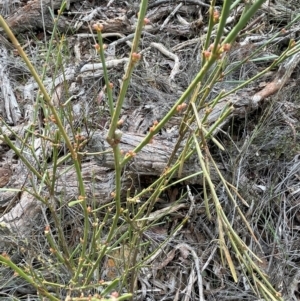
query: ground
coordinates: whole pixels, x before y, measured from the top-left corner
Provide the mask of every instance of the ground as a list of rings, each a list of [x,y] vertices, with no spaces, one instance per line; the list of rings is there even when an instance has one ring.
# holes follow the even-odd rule
[[[224,149],[210,139],[208,147],[211,155],[225,179],[236,193],[234,207],[216,170],[211,167],[210,175],[227,218],[237,235],[260,260],[254,260],[277,292],[286,300],[298,300],[300,228],[299,204],[300,192],[300,137],[299,56],[298,51],[273,68],[271,63],[286,51],[293,39],[298,50],[299,21],[289,24],[300,12],[299,2],[282,0],[266,2],[240,34],[228,53],[222,71],[225,75],[208,94],[198,116],[203,117],[210,102],[223,91],[237,90],[222,99],[207,119],[207,126],[214,125],[227,105],[232,105],[232,110],[214,132],[213,137]],[[103,38],[107,47],[105,54],[110,80],[113,84],[113,98],[117,100],[134,33],[139,1],[72,1],[59,20],[53,44],[50,40],[53,24],[49,7],[57,16],[61,1],[33,1],[10,4],[1,3],[2,14],[40,75],[45,67],[44,82],[70,136],[79,132],[85,140],[81,150],[81,171],[91,205],[102,209],[94,217],[104,221],[114,187],[114,162],[105,139],[110,122],[105,83],[100,59],[95,50],[96,39],[91,27],[99,21],[104,25]],[[42,104],[37,111],[35,106],[38,89],[29,70],[14,48],[3,30],[0,36],[1,57],[0,148],[0,211],[0,251],[9,255],[16,264],[24,266],[25,261],[32,270],[40,272],[49,282],[68,283],[68,271],[50,264],[49,242],[44,237],[45,225],[55,226],[52,209],[59,214],[67,246],[74,249],[80,242],[83,230],[83,219],[80,207],[67,207],[66,202],[78,201],[77,182],[74,170],[70,166],[66,144],[58,149],[58,159],[65,160],[54,173],[58,175],[54,190],[54,198],[48,203],[41,203],[37,196],[36,186],[42,182],[30,169],[53,172],[54,158],[52,147],[55,141],[44,138],[46,123]],[[101,261],[100,277],[109,281],[125,273],[126,262],[140,261],[141,265],[134,286],[136,290],[135,300],[201,300],[199,291],[201,286],[206,300],[258,300],[258,290],[253,283],[254,272],[246,271],[238,256],[232,257],[238,276],[236,283],[228,266],[220,255],[218,213],[209,193],[210,219],[205,208],[203,180],[200,176],[171,186],[159,196],[148,218],[154,221],[140,236],[140,247],[137,259],[132,259],[131,242],[123,243]],[[134,69],[121,114],[123,136],[119,146],[125,153],[135,148],[156,122],[161,121],[200,70],[204,39],[207,32],[209,1],[150,1],[146,16],[149,21],[144,27],[139,48],[142,58]],[[149,196],[145,195],[138,201],[133,197],[153,183],[164,173],[170,156],[179,136],[179,127],[184,113],[178,112],[166,125],[123,171],[122,182],[123,203],[133,200],[130,208],[132,216],[141,209]],[[0,269],[0,300],[36,300],[37,289],[27,283],[3,265]],[[198,159],[194,156],[184,166],[181,178],[201,170]],[[230,30],[237,22],[244,4],[240,4],[233,10],[226,26]],[[29,133],[36,131],[36,140],[31,148],[25,143]],[[125,232],[120,220],[120,227],[114,236],[116,242]],[[241,87],[245,82],[267,68],[268,72]],[[24,150],[23,154],[28,164],[14,151],[14,147]],[[38,124],[32,127],[34,112],[38,115]],[[231,253],[238,253],[230,243],[226,242]],[[39,192],[43,199],[48,199],[43,187]],[[108,234],[109,224],[103,228],[103,238]],[[221,10],[223,1],[216,1],[216,9]],[[177,173],[171,181],[176,182],[180,179]],[[53,134],[56,129],[53,125],[48,130]],[[49,45],[56,46],[48,53]],[[246,220],[242,220],[240,210]]]

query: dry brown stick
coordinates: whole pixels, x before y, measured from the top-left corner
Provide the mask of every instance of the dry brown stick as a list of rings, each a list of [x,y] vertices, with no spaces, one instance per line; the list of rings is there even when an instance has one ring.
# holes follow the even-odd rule
[[[265,86],[262,90],[257,93],[252,97],[252,101],[254,106],[257,106],[257,104],[267,97],[272,95],[281,89],[287,82],[289,80],[292,73],[295,68],[298,64],[300,60],[300,52],[298,52],[283,63],[278,70],[276,78],[271,82]]]

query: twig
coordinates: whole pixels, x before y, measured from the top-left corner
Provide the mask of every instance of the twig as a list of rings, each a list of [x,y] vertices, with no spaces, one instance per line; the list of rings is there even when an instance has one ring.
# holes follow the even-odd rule
[[[162,53],[168,57],[174,60],[175,62],[174,66],[171,72],[169,77],[170,81],[174,81],[175,77],[175,75],[179,73],[181,71],[179,70],[180,64],[178,56],[171,52],[166,49],[163,45],[159,43],[154,43],[154,42],[149,45],[152,47],[153,47],[157,49]]]
[[[115,0],[110,0],[107,5],[108,8],[114,1]]]
[[[190,251],[195,263],[195,266],[197,274],[198,281],[199,295],[199,299],[200,301],[204,301],[203,286],[203,284],[201,272],[199,258],[197,254],[194,249],[187,244],[185,243],[183,243],[178,245],[174,248],[178,249],[182,248],[182,247],[187,249]]]
[[[189,185],[187,185],[187,190],[189,198],[191,202],[191,205],[187,214],[188,214],[189,218],[191,216],[192,212],[194,209],[195,205],[195,201],[194,197],[191,192]]]
[[[80,71],[81,73],[89,71],[95,71],[100,69],[101,71],[103,68],[103,64],[101,63],[98,63],[94,64],[87,64],[82,67]],[[106,63],[106,67],[108,68],[112,68],[117,66],[120,64],[126,63],[130,60],[127,58],[122,58],[124,59],[119,59],[107,61]]]
[[[203,266],[201,270],[201,272],[205,272],[204,271],[207,267],[212,259],[218,247],[219,246],[215,246],[211,252],[211,253],[205,264]]]
[[[169,15],[165,20],[161,26],[160,29],[160,32],[165,26],[176,13],[181,7],[183,5],[182,1],[180,4],[176,6],[176,7]]]
[[[177,20],[178,20],[180,24],[189,26],[191,24],[187,21],[183,18],[183,16],[182,18],[180,14],[177,14]]]
[[[288,60],[281,65],[278,71],[278,74],[274,81],[273,81],[265,86],[262,90],[257,93],[252,97],[252,101],[254,106],[257,106],[258,103],[267,97],[275,93],[283,87],[286,83],[290,77],[293,71],[298,64],[300,60],[300,52],[299,52],[294,55]]]
[[[195,273],[193,269],[192,270],[190,274],[188,284],[185,290],[185,296],[183,300],[186,301],[192,300],[191,299],[191,293],[193,285],[195,280],[194,281],[195,277]]]

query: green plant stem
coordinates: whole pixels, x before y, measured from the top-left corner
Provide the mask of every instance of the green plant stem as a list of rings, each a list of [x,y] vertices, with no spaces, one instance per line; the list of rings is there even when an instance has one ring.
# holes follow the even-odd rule
[[[108,101],[110,113],[111,116],[113,116],[114,110],[113,100],[112,93],[112,88],[111,88],[109,79],[108,75],[108,71],[106,66],[106,62],[104,54],[104,47],[103,42],[102,35],[100,31],[97,31],[98,41],[98,42],[100,46],[100,52],[99,52],[102,64],[103,71],[106,87],[108,97]]]
[[[95,212],[93,212],[93,216],[94,222],[93,221],[92,239],[91,244],[90,253],[88,257],[91,261],[95,261],[97,257],[97,252],[98,242],[100,241],[101,237],[102,229],[105,224],[105,223],[107,220],[108,212],[106,212],[104,219],[101,223],[102,224],[98,225],[98,219],[96,216]]]
[[[29,191],[26,187],[22,189],[34,197],[42,203],[46,205],[49,209],[52,215],[56,229],[58,233],[59,241],[62,247],[64,253],[63,254],[67,259],[64,258],[65,263],[69,270],[69,271],[73,271],[72,266],[74,266],[74,264],[71,257],[69,260],[69,253],[65,238],[62,229],[61,222],[58,220],[57,215],[51,204],[53,202],[54,204],[54,200],[45,200],[40,194],[35,191]],[[54,249],[58,249],[57,246],[51,245]],[[54,240],[53,243],[55,243]]]
[[[214,42],[214,46],[212,52],[213,57],[214,55],[219,56],[218,51],[219,53],[219,45],[221,41],[222,36],[225,28],[226,22],[230,12],[231,0],[225,0],[224,2],[223,0],[223,5],[221,15],[218,26],[217,34]]]
[[[36,288],[39,293],[40,294],[48,298],[52,301],[60,301],[60,299],[56,298],[46,290],[36,283],[31,276],[27,276],[29,275],[22,269],[15,264],[8,258],[6,256],[0,255],[0,262],[8,266],[14,271],[21,277],[25,280],[30,284]]]
[[[213,64],[214,64],[215,60],[212,56],[205,64],[203,67],[189,86],[175,104],[163,118],[155,127],[153,131],[148,133],[141,143],[133,150],[134,153],[138,153],[143,147],[149,143],[153,136],[159,132],[176,112],[177,112],[177,107],[185,101],[196,86],[203,78]],[[129,162],[131,158],[132,157],[125,157],[121,164],[123,166]]]
[[[266,0],[257,0],[257,1],[253,3],[247,12],[241,17],[239,21],[235,26],[230,32],[224,40],[223,43],[229,43],[231,44],[236,38],[239,33],[245,26],[250,19],[257,11],[260,7]]]
[[[120,163],[121,158],[119,146],[117,144],[117,147],[113,148],[114,153],[115,171],[115,198],[116,214],[114,218],[113,226],[110,231],[108,235],[108,240],[109,242],[115,230],[114,227],[116,227],[118,218],[119,218],[121,211],[121,187],[122,169]]]
[[[51,99],[41,79],[34,68],[23,49],[19,43],[1,15],[0,16],[0,24],[10,39],[17,49],[20,55],[28,67],[31,73],[38,85],[40,90],[43,94],[44,98],[52,113],[56,124],[71,154],[74,164],[79,185],[79,190],[80,196],[83,200],[82,205],[84,216],[84,234],[82,246],[81,258],[79,262],[78,268],[75,275],[74,281],[77,282],[80,273],[82,268],[83,263],[83,259],[85,255],[87,247],[88,239],[89,228],[89,223],[86,200],[85,189],[82,177],[79,159],[75,149],[73,147],[71,141],[68,136],[64,128],[61,120],[54,106],[51,102]]]
[[[52,54],[52,49],[53,43],[57,30],[59,18],[62,13],[64,9],[65,5],[64,5],[66,1],[63,1],[60,9],[60,13],[59,13],[57,18],[53,18],[53,27],[49,43],[49,47],[47,47],[47,52],[45,60],[46,63],[43,66],[42,70],[41,79],[44,80],[46,74],[47,68],[51,54]],[[38,108],[37,104],[39,103],[40,95],[41,91],[39,90],[36,97],[36,108],[34,111],[33,121],[35,124],[38,119],[38,112],[37,108]],[[43,115],[47,118],[49,117],[49,113],[45,106],[41,98],[40,104],[43,111]],[[33,135],[33,146],[35,137]]]
[[[55,141],[53,147],[53,160],[52,177],[51,182],[50,195],[53,196],[54,196],[56,180],[56,174],[58,159],[58,147],[60,140],[60,136],[59,131],[56,131],[55,134]]]
[[[79,163],[78,160],[77,155],[65,130],[55,108],[51,102],[51,99],[41,79],[21,46],[10,29],[1,15],[0,16],[0,24],[18,51],[19,55],[21,56],[38,85],[40,90],[42,93],[46,102],[54,116],[55,121],[58,128],[65,141],[72,156],[76,168],[77,174],[80,184],[80,195],[85,196],[83,181],[82,181]]]
[[[154,182],[155,186],[153,185],[150,186],[155,187],[154,190],[154,192],[152,194],[144,204],[140,207],[138,211],[135,215],[133,219],[133,221],[137,221],[138,220],[144,216],[149,216],[147,215],[151,212],[152,208],[151,204],[154,205],[157,199],[164,189],[163,190],[164,185],[167,185],[167,173],[166,173],[162,175],[161,176],[158,180]],[[138,227],[140,228],[144,227],[144,224],[143,224]],[[142,195],[140,194],[137,196],[139,197]],[[148,208],[148,212],[145,210]]]
[[[228,103],[225,107],[224,106],[223,112],[214,123],[209,129],[206,135],[208,137],[213,134],[214,130],[221,124],[223,123],[228,116],[232,113],[234,109],[232,105]]]
[[[66,264],[67,267],[68,265],[67,261],[66,263],[65,261],[62,255],[61,255],[59,250],[58,247],[54,241],[50,232],[50,229],[49,231],[45,231],[45,235],[49,244],[52,249],[54,255],[61,263]]]
[[[47,204],[49,209],[50,210],[53,217],[54,222],[58,236],[61,249],[62,247],[63,254],[62,256],[66,265],[70,272],[73,272],[75,266],[72,258],[70,255],[69,249],[63,231],[62,221],[58,219],[57,215],[54,208],[53,207],[50,202]],[[57,251],[59,252],[59,248]]]
[[[3,139],[14,152],[22,161],[31,172],[40,180],[42,180],[43,177],[33,166],[23,155],[19,150],[11,141],[4,133],[2,133]],[[50,184],[50,182],[46,182],[49,184]]]
[[[138,46],[144,24],[144,19],[146,12],[148,4],[148,0],[142,0],[141,3],[139,13],[139,17],[137,22],[137,26],[135,32],[131,50],[128,66],[124,75],[121,87],[112,119],[108,133],[107,138],[107,142],[111,145],[115,144],[114,137],[115,132],[117,125],[125,97],[130,81],[133,70],[135,63],[135,59],[133,56],[134,53],[137,53],[138,49]]]
[[[188,112],[186,112],[186,114],[180,125],[179,130],[179,136],[167,163],[168,167],[170,165],[175,155],[179,148],[183,138],[191,127],[195,119],[198,115],[197,111],[191,109],[191,104],[193,105],[196,101],[199,89],[200,89],[200,85],[198,84],[194,92],[188,108]],[[223,64],[223,59],[218,65],[218,67],[215,73],[211,76],[212,78],[211,79],[207,81],[207,82],[211,83],[206,85],[205,91],[200,100],[198,106],[197,104],[197,109],[200,110],[204,103],[211,89],[219,78],[222,70],[221,71]],[[214,109],[213,108],[218,102],[220,98],[221,100],[222,91],[219,96],[216,99],[216,100],[210,109]],[[202,123],[204,123],[209,115],[211,113],[209,113],[204,116]],[[189,112],[194,113],[188,119],[188,116]],[[214,138],[212,139],[216,142]]]
[[[122,169],[119,162],[120,162],[120,151],[118,145],[113,148],[114,155],[115,169],[115,195],[114,199],[115,201],[116,211],[114,216],[112,225],[107,236],[106,242],[102,249],[101,250],[97,260],[88,273],[84,284],[88,284],[90,281],[94,271],[99,265],[108,247],[108,245],[111,241],[115,233],[120,215],[121,213],[121,187]]]
[[[134,221],[138,221],[138,219],[140,219],[142,215],[144,216],[148,216],[151,212],[156,201],[163,190],[163,186],[168,184],[168,181],[166,176],[162,176],[160,179],[159,183],[153,193],[148,199],[146,203],[140,208],[138,212],[135,216],[133,220]],[[142,220],[138,226],[139,229],[136,232],[136,234],[131,242],[133,246],[138,246],[142,237],[142,233],[144,232],[144,228],[148,222],[147,218]],[[130,274],[130,292],[134,292],[135,285],[136,281],[136,269],[133,269]],[[136,262],[138,251],[138,247],[135,248],[132,259],[134,260],[131,263],[132,266],[136,266]],[[144,213],[146,209],[148,206],[148,210]]]
[[[211,3],[209,10],[209,19],[208,30],[206,35],[206,39],[204,45],[204,50],[207,50],[210,44],[210,40],[214,25],[213,14],[214,16],[214,9],[216,1],[217,0],[212,0]],[[206,60],[205,56],[203,54],[202,56],[202,62],[205,62]]]

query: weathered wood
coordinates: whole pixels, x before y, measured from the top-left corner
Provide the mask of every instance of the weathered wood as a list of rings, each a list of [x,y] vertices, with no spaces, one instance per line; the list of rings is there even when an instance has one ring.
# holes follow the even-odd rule
[[[9,124],[17,124],[20,120],[21,116],[21,112],[16,98],[14,92],[9,75],[11,66],[11,60],[6,49],[3,45],[0,45],[1,60],[0,61],[0,71],[1,93],[4,100],[4,106],[3,110],[0,106],[0,115],[2,110],[5,112],[6,118]]]
[[[60,0],[34,0],[29,2],[12,15],[7,18],[6,21],[8,25],[15,33],[19,33],[29,31],[34,31],[38,28],[40,29],[53,30],[53,20],[50,14],[49,9],[56,10],[60,8],[62,1]],[[67,20],[62,16],[59,20],[59,28],[63,29],[63,28],[67,29]],[[70,3],[76,2],[76,0],[69,0]]]
[[[108,169],[100,166],[94,162],[87,162],[82,164],[82,176],[84,180],[86,194],[89,202],[96,202],[99,206],[109,202],[113,199],[110,194],[114,189],[114,171]],[[26,234],[30,229],[30,224],[34,222],[39,216],[44,205],[33,196],[26,192],[21,192],[19,198],[12,207],[10,211],[2,215],[0,219],[0,224],[5,225],[10,229],[13,229],[20,234]],[[75,170],[68,165],[58,168],[57,174],[55,200],[57,205],[67,205],[69,201],[76,200],[78,199],[78,183]],[[128,189],[132,183],[132,179],[128,180],[124,176],[123,186],[124,190]]]
[[[28,31],[34,31],[37,29],[44,29],[52,31],[54,23],[53,24],[53,19],[49,11],[50,8],[53,12],[54,11],[60,8],[62,1],[60,0],[33,0],[35,1],[30,1],[16,12],[7,18],[6,21],[9,27],[16,33],[20,33]],[[100,22],[105,26],[103,32],[116,32],[129,33],[134,31],[134,27],[132,27],[125,15],[123,18],[111,18],[108,20]],[[66,16],[61,15],[58,20],[57,28],[61,32],[65,32],[73,27]],[[73,30],[77,30],[79,27],[85,31],[89,31],[89,27],[85,24],[81,24],[78,28],[73,28]],[[69,0],[69,4],[77,2],[75,0]]]
[[[89,150],[95,152],[101,152],[105,151],[105,154],[95,155],[95,161],[83,162],[81,172],[88,202],[95,202],[100,205],[106,204],[112,200],[111,193],[115,190],[114,181],[114,164],[113,155],[102,133],[96,132],[88,145]],[[136,180],[139,175],[146,175],[159,176],[164,171],[175,142],[159,136],[154,137],[153,142],[145,146],[125,168],[126,172],[122,178],[122,194],[125,198],[127,190],[132,186],[132,180]],[[13,231],[26,234],[26,229],[30,229],[27,223],[32,223],[41,213],[43,205],[31,195],[26,192],[22,192],[19,200],[16,192],[11,195],[11,199],[16,198],[11,210],[0,218],[0,222]],[[67,165],[58,168],[56,175],[55,198],[57,204],[64,205],[71,201],[78,199],[79,195],[77,176],[74,168]],[[135,148],[142,140],[144,136],[136,134],[124,133],[120,145],[121,150],[125,153]],[[193,158],[190,162],[184,165],[183,176],[187,176],[200,170],[199,166]],[[17,181],[9,187],[19,189],[27,182],[26,178],[26,173],[23,173],[24,178],[22,184]],[[8,195],[2,203],[2,210],[9,204]],[[49,173],[51,174],[52,169],[49,165]]]
[[[100,205],[107,203],[112,200],[111,194],[114,190],[114,171],[106,167],[100,166],[96,161],[92,161],[83,163],[81,169],[81,173],[85,187],[85,191],[88,199],[96,201]],[[57,199],[66,203],[70,201],[78,199],[78,185],[77,176],[74,168],[70,169],[70,166],[65,166],[58,169],[57,174],[56,189],[55,187]],[[126,183],[126,179],[124,182],[124,189],[128,188],[131,182]],[[51,173],[51,168],[49,170]]]
[[[24,6],[18,9],[18,11],[8,17],[6,21],[10,28],[17,34],[28,31],[34,31],[38,29],[45,29],[51,31],[53,28],[53,19],[48,9],[54,11],[60,8],[62,0],[35,0],[34,1],[30,1]],[[121,13],[117,10],[108,12],[109,18],[100,18],[102,19],[93,18],[92,22],[100,22],[104,27],[102,33],[115,32],[126,34],[133,33],[135,30],[135,26],[133,22],[127,18],[126,13],[122,17],[118,16]],[[184,36],[197,33],[202,26],[202,24],[199,20],[186,25],[177,26],[171,25],[167,25],[164,29],[171,34]],[[70,29],[89,32],[89,28],[86,22],[79,22],[80,24],[73,25],[65,16],[61,15],[58,20],[57,28],[61,32],[65,32]],[[160,19],[169,14],[169,7],[163,7],[158,10],[150,11],[148,15],[152,22]],[[178,12],[184,15],[188,15],[194,12],[194,6],[182,6]],[[145,27],[145,31],[155,33],[160,29],[149,25]],[[70,0],[69,3],[76,3],[76,0]],[[104,10],[108,9],[104,6],[102,6]]]
[[[127,165],[126,170],[132,171],[142,175],[151,175],[158,176],[162,174],[168,166],[167,163],[173,150],[176,140],[177,139],[169,139],[165,136],[155,135],[151,143],[147,144]],[[106,142],[104,133],[97,132],[93,136],[87,147],[93,152],[100,152],[103,154],[95,155],[95,159],[99,162],[100,165],[113,169],[114,167],[114,160],[110,145]],[[129,152],[134,150],[134,149],[143,139],[145,135],[133,133],[123,133],[119,146],[121,151],[124,155]],[[201,170],[196,158],[192,158],[184,164],[183,176],[186,176]]]
[[[12,172],[8,165],[7,167],[6,165],[2,167],[0,167],[0,188],[1,188],[5,186],[6,186],[9,181],[11,177],[12,173]]]

